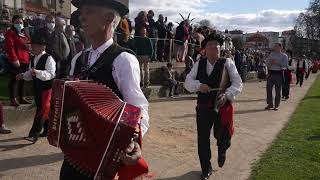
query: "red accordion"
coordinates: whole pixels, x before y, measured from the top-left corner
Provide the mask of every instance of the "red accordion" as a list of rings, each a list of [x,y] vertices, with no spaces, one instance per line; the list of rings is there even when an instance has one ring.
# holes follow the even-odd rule
[[[131,142],[134,135],[140,131],[140,108],[127,104],[114,94],[110,88],[104,86],[91,81],[71,81],[55,80],[53,86],[53,91],[51,103],[51,108],[49,120],[49,129],[48,140],[51,145],[61,148],[68,162],[84,174],[97,179],[113,179],[117,173],[121,165],[119,154],[126,149]]]

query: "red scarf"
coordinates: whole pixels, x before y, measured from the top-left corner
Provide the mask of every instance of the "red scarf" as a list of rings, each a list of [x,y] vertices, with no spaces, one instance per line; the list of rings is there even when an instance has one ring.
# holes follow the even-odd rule
[[[147,176],[148,170],[148,165],[144,159],[142,158],[141,158],[136,165],[125,166],[121,167],[119,171],[118,172],[118,176],[119,176],[118,180],[133,180],[139,177]],[[138,142],[141,148],[142,148],[142,139],[141,126],[140,128],[140,135],[139,142]]]
[[[220,125],[214,133],[215,138],[217,139],[221,138],[225,131],[229,131],[228,132],[231,138],[232,137],[234,133],[234,113],[233,106],[231,103],[227,103],[219,109],[219,117]]]

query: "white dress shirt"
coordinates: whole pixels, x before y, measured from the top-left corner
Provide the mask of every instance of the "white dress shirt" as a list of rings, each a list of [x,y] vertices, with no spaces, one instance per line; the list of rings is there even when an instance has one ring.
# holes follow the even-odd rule
[[[229,75],[231,83],[231,87],[227,88],[225,93],[228,99],[232,102],[234,101],[236,96],[242,91],[243,85],[241,78],[238,72],[234,63],[231,59],[227,59],[225,65]],[[186,80],[184,85],[186,89],[190,92],[198,92],[201,84],[199,80],[196,80],[198,71],[199,63],[199,61],[197,61],[188,75],[187,74]],[[207,73],[209,76],[212,72],[215,64],[213,66],[207,59]]]
[[[149,104],[142,91],[140,87],[140,67],[137,58],[133,55],[127,52],[123,52],[114,60],[113,64],[113,68],[112,75],[115,82],[122,95],[123,95],[124,101],[130,104],[141,108],[142,118],[141,124],[142,132],[143,137],[147,131],[149,127],[149,121],[148,108]],[[95,51],[92,47],[84,51],[86,52],[90,51],[88,63],[90,67],[96,62],[102,53],[110,47],[113,43],[113,39],[110,39],[98,48]],[[80,51],[72,60],[71,65],[70,76],[73,76],[76,63],[77,59],[80,57],[81,53]]]
[[[307,72],[309,68],[309,65],[307,60],[298,60],[297,63],[296,67],[297,65],[299,69],[300,68],[303,68],[305,63],[305,71]]]
[[[45,70],[39,70],[35,70],[36,78],[40,79],[42,81],[47,81],[51,80],[55,77],[56,67],[56,63],[53,58],[52,56],[49,56],[46,62],[45,66]],[[27,81],[29,81],[33,80],[32,74],[31,71],[32,70],[31,63],[29,65],[29,70],[23,74],[23,79]],[[36,69],[36,67],[40,59],[46,52],[44,50],[43,52],[36,56],[33,61],[34,61],[34,68]]]

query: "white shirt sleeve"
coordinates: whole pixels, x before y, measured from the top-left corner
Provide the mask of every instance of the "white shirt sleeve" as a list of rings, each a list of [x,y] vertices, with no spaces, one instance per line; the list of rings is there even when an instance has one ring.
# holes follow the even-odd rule
[[[71,66],[69,74],[71,76],[73,76],[75,67],[77,60],[81,55],[83,51],[80,52],[74,56],[71,62]]]
[[[55,77],[56,69],[56,63],[52,57],[53,56],[49,56],[46,62],[45,69],[47,70],[38,70],[34,71],[36,72],[36,78],[40,79],[42,81],[47,81],[51,80]]]
[[[192,69],[188,75],[187,76],[185,81],[184,86],[189,92],[198,92],[201,84],[199,80],[196,80],[198,71],[199,63],[199,61],[197,61],[194,65]]]
[[[231,85],[228,89],[227,87],[226,93],[225,93],[228,99],[232,102],[234,101],[236,96],[241,93],[243,86],[243,84],[240,76],[236,68],[235,64],[231,59],[227,59],[225,66],[228,72],[230,78],[231,84]]]
[[[130,104],[141,108],[142,118],[141,122],[142,134],[144,137],[149,127],[149,119],[148,110],[149,104],[142,91],[140,87],[140,70],[139,63],[135,56],[129,53],[124,52],[117,57],[113,63],[113,67],[114,69],[112,73],[114,79],[125,101]]]
[[[29,70],[24,73],[23,74],[23,79],[27,81],[32,81],[33,79],[32,74],[31,76],[31,71]],[[29,65],[29,69],[31,69],[31,62]]]

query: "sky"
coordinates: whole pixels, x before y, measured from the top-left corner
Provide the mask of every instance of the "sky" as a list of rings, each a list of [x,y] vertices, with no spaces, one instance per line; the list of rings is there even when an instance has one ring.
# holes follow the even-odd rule
[[[309,0],[130,0],[130,18],[134,19],[140,10],[147,11],[151,9],[156,13],[155,20],[157,20],[158,15],[161,14],[168,17],[168,21],[177,22],[181,21],[180,13],[186,17],[191,12],[191,18],[196,18],[193,23],[196,23],[204,19],[209,20],[213,26],[220,30],[230,29],[228,30],[239,29],[245,32],[270,31],[274,31],[281,32],[281,31],[293,29],[295,21],[299,14],[307,8],[309,4]]]

